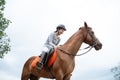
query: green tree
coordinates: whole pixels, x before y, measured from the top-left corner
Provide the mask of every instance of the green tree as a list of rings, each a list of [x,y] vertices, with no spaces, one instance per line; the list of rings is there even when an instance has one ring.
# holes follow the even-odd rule
[[[10,40],[8,36],[5,32],[5,30],[9,25],[11,22],[11,21],[5,18],[4,17],[3,13],[5,6],[6,3],[5,0],[0,0],[0,58],[3,58],[5,53],[6,55],[8,52],[9,50],[10,52],[10,44],[9,46]]]
[[[111,71],[114,75],[115,80],[120,80],[120,63],[117,67],[116,65],[115,67],[111,69]]]

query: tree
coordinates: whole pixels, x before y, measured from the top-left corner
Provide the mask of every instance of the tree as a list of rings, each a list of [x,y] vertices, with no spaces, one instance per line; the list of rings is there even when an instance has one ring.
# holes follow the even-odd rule
[[[115,74],[114,75],[115,80],[120,80],[120,65],[117,66],[111,69],[111,72]]]
[[[4,17],[3,13],[5,6],[6,3],[5,0],[0,0],[0,58],[3,58],[5,53],[6,55],[8,52],[9,50],[10,52],[10,47],[9,42],[10,44],[10,39],[6,33],[5,34],[5,29],[8,27],[11,22],[11,21],[5,18]]]

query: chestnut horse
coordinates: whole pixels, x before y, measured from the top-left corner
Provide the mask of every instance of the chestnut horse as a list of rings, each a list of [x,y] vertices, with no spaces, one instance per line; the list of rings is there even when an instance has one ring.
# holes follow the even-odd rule
[[[102,48],[102,44],[101,43],[96,37],[90,26],[89,28],[86,22],[84,22],[84,26],[83,26],[75,33],[61,46],[60,46],[56,49],[57,53],[57,55],[56,59],[54,63],[50,68],[50,72],[47,72],[45,68],[43,67],[40,71],[35,68],[31,68],[31,63],[36,57],[37,56],[33,56],[28,59],[24,65],[22,73],[21,80],[39,80],[42,76],[42,78],[46,78],[53,79],[51,78],[58,80],[70,80],[71,75],[72,75],[71,73],[73,72],[75,64],[75,55],[77,55],[77,53],[83,42],[89,45],[94,47],[96,51],[97,50],[100,50]]]

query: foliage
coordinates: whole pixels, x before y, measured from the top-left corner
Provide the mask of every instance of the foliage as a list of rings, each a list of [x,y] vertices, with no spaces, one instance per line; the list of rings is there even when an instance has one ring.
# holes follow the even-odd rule
[[[10,40],[8,36],[5,32],[5,30],[9,25],[11,23],[10,20],[9,20],[5,18],[4,17],[3,12],[5,7],[4,7],[6,2],[4,1],[6,0],[0,0],[0,58],[3,58],[5,53],[6,55],[8,52],[9,50],[10,52],[10,45],[9,44]]]
[[[120,80],[120,65],[117,66],[111,69],[111,72],[115,74],[114,75],[115,80]]]

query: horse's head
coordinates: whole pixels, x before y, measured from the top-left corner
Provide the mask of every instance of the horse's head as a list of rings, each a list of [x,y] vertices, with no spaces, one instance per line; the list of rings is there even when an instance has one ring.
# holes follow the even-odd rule
[[[87,23],[85,21],[84,23],[84,27],[83,27],[85,30],[85,35],[84,33],[85,40],[83,41],[91,46],[93,46],[96,50],[100,50],[102,48],[102,44],[95,35],[93,31],[92,32],[92,28],[88,27]]]

